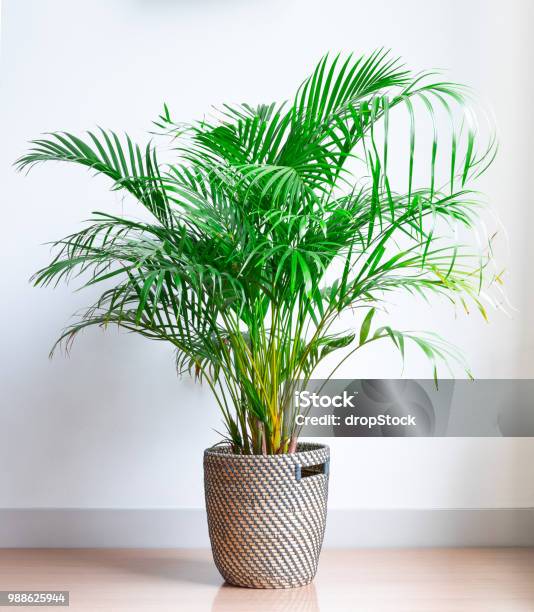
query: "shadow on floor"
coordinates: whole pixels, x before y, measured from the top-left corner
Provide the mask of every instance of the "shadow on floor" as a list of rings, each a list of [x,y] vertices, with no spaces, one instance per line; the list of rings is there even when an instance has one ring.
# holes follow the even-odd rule
[[[176,559],[165,557],[158,557],[147,560],[140,560],[139,564],[131,560],[125,565],[124,569],[132,573],[137,573],[159,578],[165,580],[200,584],[205,585],[219,586],[223,581],[212,561],[201,559]]]
[[[157,549],[139,551],[132,549],[63,549],[57,551],[61,558],[62,562],[100,569],[110,569],[116,572],[156,578],[166,581],[192,583],[218,587],[224,582],[214,564],[210,555],[190,552],[184,553],[178,550]]]

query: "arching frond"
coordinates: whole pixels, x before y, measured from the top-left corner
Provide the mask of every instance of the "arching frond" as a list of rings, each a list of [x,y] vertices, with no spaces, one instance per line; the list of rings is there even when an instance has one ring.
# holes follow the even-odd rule
[[[293,451],[298,431],[292,399],[297,380],[305,384],[323,358],[337,356],[337,366],[373,341],[389,341],[404,359],[406,342],[414,343],[429,359],[435,377],[439,366],[456,363],[468,371],[459,353],[435,335],[397,329],[383,322],[378,308],[394,292],[403,291],[426,301],[440,295],[469,312],[469,303],[486,319],[492,286],[501,276],[490,272],[491,245],[474,249],[468,235],[478,231],[480,202],[473,182],[493,162],[497,140],[467,88],[443,80],[436,72],[414,73],[386,50],[381,49],[363,57],[324,56],[287,103],[224,105],[215,117],[187,125],[173,122],[167,105],[155,123],[161,135],[171,139],[173,157],[160,162],[154,142],[142,147],[101,129],[81,137],[62,131],[32,141],[30,150],[16,162],[22,171],[47,160],[75,163],[111,179],[112,188],[126,191],[151,213],[151,222],[97,211],[84,229],[56,242],[54,260],[32,277],[37,286],[75,280],[82,286],[103,286],[100,298],[66,329],[59,342],[67,346],[84,328],[113,326],[174,345],[178,372],[188,372],[210,386],[222,412],[227,434],[237,452],[272,453]],[[392,149],[406,168],[402,180],[391,178]],[[354,323],[344,330],[335,329],[341,313],[354,312]],[[403,131],[401,150],[393,135]],[[426,145],[418,144],[423,131]]]

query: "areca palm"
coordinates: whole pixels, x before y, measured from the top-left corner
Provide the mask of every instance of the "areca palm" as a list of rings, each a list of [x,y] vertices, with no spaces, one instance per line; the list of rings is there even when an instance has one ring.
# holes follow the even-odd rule
[[[321,360],[337,352],[339,363],[361,347],[385,338],[404,355],[405,342],[414,342],[434,364],[460,359],[455,350],[436,336],[374,325],[374,315],[390,291],[407,291],[418,297],[441,294],[466,307],[471,300],[486,317],[481,295],[486,282],[487,255],[469,251],[443,230],[443,222],[472,231],[477,225],[477,196],[469,186],[491,163],[496,147],[492,136],[482,147],[466,89],[440,80],[432,73],[414,74],[381,49],[366,57],[324,57],[288,104],[224,106],[216,118],[185,125],[174,122],[166,105],[156,123],[160,135],[174,142],[175,159],[161,164],[153,142],[142,148],[130,139],[102,130],[80,137],[59,131],[32,142],[31,150],[17,161],[20,170],[44,161],[65,161],[83,165],[111,179],[113,188],[127,192],[151,213],[148,222],[97,211],[86,228],[54,243],[58,251],[50,264],[34,275],[35,285],[48,285],[79,276],[84,286],[105,283],[101,296],[59,338],[67,344],[85,327],[114,325],[175,346],[179,372],[188,371],[209,384],[221,409],[229,438],[236,452],[253,453],[295,452],[298,433],[292,399],[296,385],[307,382]],[[407,176],[403,189],[396,188],[389,174],[392,124],[400,120],[408,127]],[[428,170],[422,184],[416,184],[416,117],[423,113],[434,122],[431,146],[422,154]],[[343,312],[353,313],[347,329],[335,331]],[[437,113],[450,117],[443,140]],[[447,180],[440,182],[445,162]]]

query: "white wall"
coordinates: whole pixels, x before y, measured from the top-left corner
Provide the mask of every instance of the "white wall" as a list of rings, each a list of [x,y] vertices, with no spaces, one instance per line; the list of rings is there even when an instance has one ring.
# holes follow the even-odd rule
[[[214,104],[229,101],[267,102],[288,97],[326,50],[366,52],[384,44],[415,68],[445,68],[452,79],[472,85],[494,107],[502,145],[497,161],[483,184],[510,235],[508,294],[518,311],[510,318],[495,312],[489,325],[477,317],[454,316],[442,303],[431,309],[419,304],[393,311],[393,322],[400,328],[435,329],[463,348],[477,377],[534,377],[533,246],[530,233],[534,217],[531,189],[532,85],[532,47],[529,28],[534,13],[530,1],[435,1],[266,0],[260,3],[243,0],[92,0],[5,0],[3,5],[1,70],[2,206],[0,341],[0,507],[68,507],[157,508],[202,506],[201,450],[217,439],[218,415],[209,394],[188,380],[177,381],[170,349],[129,335],[91,331],[78,341],[70,358],[47,359],[47,351],[71,314],[92,297],[60,286],[56,291],[32,289],[26,280],[50,255],[42,243],[76,230],[92,210],[120,211],[122,203],[104,182],[75,167],[43,166],[24,178],[9,166],[24,151],[27,140],[49,130],[83,131],[98,124],[141,137],[166,100],[176,118],[188,120],[202,116]],[[534,505],[534,442],[529,439],[361,439],[333,441],[331,508],[516,507]],[[363,353],[338,374],[342,377],[399,377],[401,364],[387,345]],[[430,373],[424,359],[413,354],[403,375],[423,378]]]

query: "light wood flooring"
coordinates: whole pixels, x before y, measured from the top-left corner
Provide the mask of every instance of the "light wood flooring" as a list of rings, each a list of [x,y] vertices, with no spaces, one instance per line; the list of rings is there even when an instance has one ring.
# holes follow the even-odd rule
[[[287,590],[258,590],[234,588],[224,584],[213,564],[209,550],[127,549],[0,549],[0,590],[70,590],[70,607],[57,609],[85,612],[107,611],[112,612],[175,612],[327,612],[331,611],[370,612],[534,612],[534,549],[511,549],[327,550],[323,551],[318,574],[313,584],[303,588]],[[17,607],[12,610],[37,610],[29,607]]]

